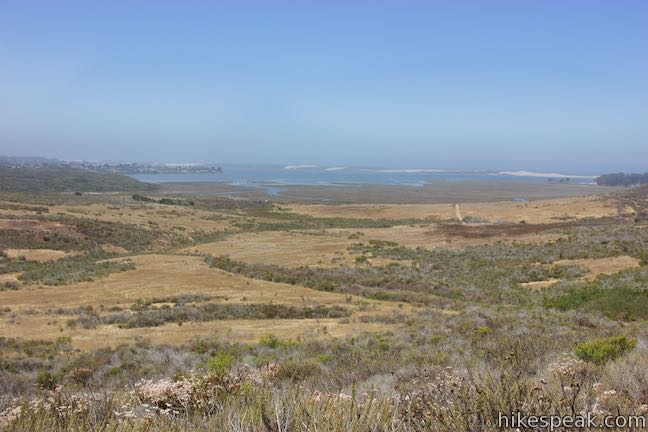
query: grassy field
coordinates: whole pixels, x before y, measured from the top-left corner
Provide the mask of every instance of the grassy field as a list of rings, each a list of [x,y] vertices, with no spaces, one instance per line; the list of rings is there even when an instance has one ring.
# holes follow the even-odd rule
[[[517,223],[521,221],[535,224],[611,216],[616,215],[620,212],[616,203],[595,197],[577,197],[571,198],[518,202],[511,201],[478,203],[466,203],[458,204],[462,218],[478,218],[490,223]],[[333,217],[387,219],[416,218],[436,218],[446,220],[457,219],[456,206],[443,204],[394,204],[390,205],[380,204],[318,205],[299,205],[295,204],[288,207],[294,212],[316,217]],[[632,213],[632,209],[628,207],[621,210]]]
[[[398,430],[496,430],[497,413],[510,411],[567,413],[580,412],[642,414],[648,412],[648,296],[645,289],[648,279],[648,189],[632,189],[604,195],[575,196],[523,202],[504,200],[479,203],[469,199],[432,204],[424,191],[421,203],[342,203],[320,204],[162,194],[158,191],[88,194],[7,192],[0,194],[0,410],[0,428],[7,430],[317,430],[337,431]],[[559,184],[544,193],[554,194]]]
[[[145,191],[156,190],[155,186],[141,182],[126,176],[65,167],[41,167],[37,168],[23,167],[12,167],[0,166],[0,191],[11,192],[99,192],[122,191]]]
[[[136,336],[145,336],[155,343],[179,344],[194,337],[211,335],[232,338],[242,341],[255,341],[268,332],[278,332],[295,337],[312,334],[326,327],[333,335],[342,336],[372,329],[385,330],[386,326],[371,324],[358,325],[358,317],[370,312],[388,314],[398,309],[397,305],[384,302],[378,302],[278,283],[254,280],[210,268],[198,256],[162,255],[137,255],[129,258],[135,265],[135,269],[115,274],[101,280],[76,283],[52,289],[38,286],[3,292],[3,305],[10,308],[15,317],[1,328],[4,337],[16,336],[27,339],[43,338],[54,340],[63,335],[72,337],[74,346],[84,349],[115,346],[133,341]],[[66,322],[77,317],[80,309],[96,311],[98,317],[109,315],[118,310],[131,311],[137,303],[153,298],[169,299],[177,295],[200,295],[214,296],[210,304],[269,304],[313,307],[337,305],[353,310],[342,325],[339,319],[309,320],[292,320],[289,324],[272,319],[251,321],[228,320],[179,326],[175,323],[162,325],[150,331],[139,329],[122,329],[115,325],[100,325],[94,328],[67,328]],[[174,305],[173,301],[158,301],[155,306]]]

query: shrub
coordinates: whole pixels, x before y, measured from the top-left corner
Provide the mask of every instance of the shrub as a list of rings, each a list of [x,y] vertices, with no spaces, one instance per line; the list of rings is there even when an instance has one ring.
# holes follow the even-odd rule
[[[224,352],[220,352],[208,360],[208,365],[209,371],[215,374],[220,375],[224,375],[229,372],[229,371],[234,364],[235,360],[234,356],[228,353]]]
[[[144,301],[140,301],[131,307],[136,313],[120,312],[100,317],[98,316],[88,317],[86,311],[81,311],[84,315],[70,323],[83,325],[83,318],[93,318],[92,323],[117,324],[123,328],[154,327],[168,323],[193,322],[240,319],[302,319],[325,318],[343,318],[351,315],[351,310],[338,305],[326,306],[320,305],[312,306],[298,306],[278,304],[222,304],[210,303],[199,305],[178,303],[173,307],[164,306],[157,308],[151,307]]]
[[[633,349],[636,345],[636,340],[629,339],[625,336],[617,336],[606,338],[598,338],[579,344],[576,348],[575,352],[576,356],[583,360],[601,365],[606,363],[619,357],[625,353]]]
[[[17,281],[6,281],[3,286],[0,286],[0,291],[5,290],[16,290],[20,288],[20,283]]]
[[[274,349],[278,348],[282,344],[281,340],[275,335],[273,334],[269,334],[264,336],[259,340],[259,344],[266,347]]]
[[[562,310],[584,309],[591,311],[599,311],[611,319],[630,321],[648,318],[648,290],[643,288],[648,280],[648,275],[643,271],[631,270],[602,278],[590,285],[572,287],[556,296],[544,299],[544,307]]]
[[[72,340],[71,336],[60,336],[56,338],[55,342],[57,346],[67,345],[71,344]]]
[[[116,377],[121,375],[124,373],[124,369],[122,367],[118,366],[113,366],[108,370],[107,375],[112,377]]]
[[[99,260],[104,256],[96,254],[91,255],[85,255],[68,257],[53,261],[42,262],[26,261],[14,261],[7,263],[2,267],[0,265],[0,271],[11,272],[20,272],[19,280],[23,283],[28,284],[40,283],[46,285],[62,285],[85,281],[89,281],[95,278],[104,277],[111,273],[135,269],[134,263],[128,260],[120,262],[104,261]]]
[[[143,202],[155,202],[155,200],[146,196],[138,194],[133,194],[132,197],[133,200]]]
[[[288,379],[292,381],[302,381],[312,376],[314,376],[322,370],[321,364],[317,360],[310,358],[301,360],[292,359],[288,359],[281,363],[277,376],[279,378]]]
[[[491,334],[492,332],[492,330],[489,326],[485,325],[486,326],[482,326],[475,328],[475,333],[479,335],[485,336]]]
[[[49,390],[53,390],[56,386],[58,381],[56,377],[49,372],[44,370],[38,372],[35,380],[37,385],[44,389]]]
[[[69,371],[67,376],[69,380],[78,384],[82,384],[84,385],[89,381],[93,374],[91,369],[81,367],[77,367]]]

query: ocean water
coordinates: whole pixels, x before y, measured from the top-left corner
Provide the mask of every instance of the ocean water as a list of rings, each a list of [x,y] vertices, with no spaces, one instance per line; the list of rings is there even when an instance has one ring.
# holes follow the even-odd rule
[[[223,173],[184,173],[162,174],[135,174],[130,176],[142,181],[152,183],[179,182],[216,182],[265,189],[269,195],[279,194],[283,187],[291,185],[318,186],[345,186],[369,184],[374,185],[392,185],[420,187],[432,181],[501,180],[506,181],[544,183],[548,181],[557,182],[569,178],[569,184],[592,184],[595,176],[574,175],[559,173],[539,173],[523,171],[509,172],[445,170],[439,169],[414,169],[366,168],[335,166],[298,165],[276,166],[260,166],[222,165]]]

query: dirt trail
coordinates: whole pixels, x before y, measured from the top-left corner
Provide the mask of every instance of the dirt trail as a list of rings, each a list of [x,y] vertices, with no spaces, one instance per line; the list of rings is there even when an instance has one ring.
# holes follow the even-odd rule
[[[461,212],[459,204],[455,203],[457,204],[454,204],[455,213],[455,217],[457,218],[459,222],[463,222],[463,218]]]

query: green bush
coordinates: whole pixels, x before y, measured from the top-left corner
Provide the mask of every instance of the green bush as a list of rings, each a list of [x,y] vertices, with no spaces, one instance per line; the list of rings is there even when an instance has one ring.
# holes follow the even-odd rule
[[[474,332],[479,335],[485,336],[491,334],[493,331],[489,326],[485,325],[486,326],[482,326],[475,328]]]
[[[266,347],[270,348],[275,349],[282,345],[282,344],[281,340],[275,335],[273,334],[269,334],[264,336],[259,340],[259,344]]]
[[[225,375],[231,368],[234,364],[235,360],[234,356],[228,353],[224,352],[220,352],[208,360],[208,367],[209,371],[215,374],[221,375]]]
[[[40,283],[46,285],[63,285],[92,280],[96,278],[104,277],[112,273],[135,269],[134,263],[129,260],[119,262],[107,261],[101,261],[102,255],[94,254],[67,257],[54,261],[39,262],[33,261],[12,261],[0,266],[0,272],[21,272],[19,279],[24,284]]]
[[[311,358],[305,359],[288,359],[281,363],[277,377],[280,379],[287,379],[291,381],[302,381],[319,373],[321,373],[322,367],[320,363],[315,359]]]
[[[611,319],[629,321],[648,318],[648,290],[630,285],[645,283],[646,279],[645,275],[634,278],[640,272],[628,272],[609,276],[597,284],[580,287],[573,287],[554,297],[545,298],[543,305],[548,308],[553,308],[563,311],[567,310],[582,309],[593,311],[599,311]]]
[[[49,372],[44,370],[38,372],[36,376],[36,384],[42,388],[48,390],[53,390],[56,386],[58,382],[58,378]]]
[[[351,315],[351,309],[336,305],[328,306],[319,305],[311,306],[272,304],[242,304],[226,303],[186,304],[178,302],[173,307],[165,306],[158,307],[147,304],[145,300],[140,300],[130,307],[132,312],[120,311],[110,315],[94,316],[96,324],[101,323],[111,325],[116,324],[123,328],[155,327],[169,323],[200,322],[220,320],[247,319],[306,319],[329,318],[344,318]],[[81,316],[76,320],[71,320],[72,324],[83,324],[82,319],[88,315],[87,311],[76,311]],[[197,300],[202,298],[194,296]]]
[[[0,171],[0,191],[23,192],[76,192],[135,191],[158,189],[157,186],[141,182],[125,175],[63,166],[19,167],[1,166]]]
[[[576,287],[570,289],[558,296],[545,298],[543,303],[546,308],[553,308],[564,311],[568,310],[577,309],[600,294],[600,291],[591,287]]]
[[[133,194],[132,197],[133,200],[143,202],[155,202],[155,200],[146,196],[138,194]]]
[[[583,360],[601,365],[609,361],[617,358],[627,352],[633,349],[636,345],[636,340],[629,339],[625,336],[617,336],[606,338],[598,338],[579,344],[576,348],[575,352],[576,356]]]

